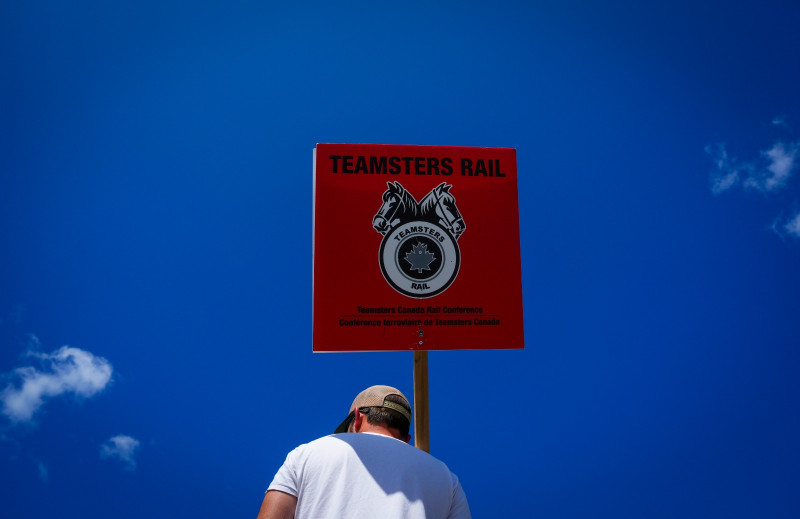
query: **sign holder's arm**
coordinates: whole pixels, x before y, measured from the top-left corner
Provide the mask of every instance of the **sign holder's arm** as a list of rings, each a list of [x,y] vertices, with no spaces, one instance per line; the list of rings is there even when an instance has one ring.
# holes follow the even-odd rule
[[[414,392],[414,430],[415,446],[420,449],[426,452],[430,452],[429,431],[428,384],[428,351],[414,351],[414,370],[413,374]]]

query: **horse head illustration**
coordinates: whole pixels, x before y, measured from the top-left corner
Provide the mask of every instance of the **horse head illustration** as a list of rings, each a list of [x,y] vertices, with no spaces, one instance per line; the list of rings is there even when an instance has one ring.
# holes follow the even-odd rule
[[[449,191],[452,186],[446,183],[442,183],[431,191],[423,200],[420,204],[420,210],[424,215],[434,213],[438,219],[438,223],[452,233],[453,237],[457,239],[464,231],[466,227],[463,218],[458,209],[455,202],[455,198]]]
[[[412,195],[405,190],[402,185],[395,181],[394,183],[387,182],[388,189],[382,195],[382,204],[375,216],[373,220],[373,227],[379,232],[384,235],[393,227],[402,221],[408,215],[416,215],[418,211],[418,204]]]

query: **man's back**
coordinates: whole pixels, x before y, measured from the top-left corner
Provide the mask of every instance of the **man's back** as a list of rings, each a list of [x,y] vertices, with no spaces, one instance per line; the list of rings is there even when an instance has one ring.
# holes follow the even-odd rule
[[[469,518],[470,514],[465,496],[456,476],[451,473],[445,464],[428,454],[392,437],[369,433],[346,433],[327,436],[301,446],[290,452],[269,488],[298,497],[295,517],[319,519],[349,517],[374,517],[383,519],[450,518]]]

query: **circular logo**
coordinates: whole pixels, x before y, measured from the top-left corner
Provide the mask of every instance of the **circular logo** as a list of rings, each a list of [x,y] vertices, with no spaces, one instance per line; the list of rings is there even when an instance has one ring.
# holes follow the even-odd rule
[[[397,226],[385,235],[380,247],[379,260],[383,276],[394,289],[407,296],[415,298],[425,298],[434,296],[446,290],[454,281],[460,266],[460,252],[457,244],[451,234],[437,224],[421,221],[412,221]]]

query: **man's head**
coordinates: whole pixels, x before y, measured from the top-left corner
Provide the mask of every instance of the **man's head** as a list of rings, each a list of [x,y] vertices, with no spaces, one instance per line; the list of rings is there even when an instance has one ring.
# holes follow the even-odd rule
[[[411,406],[405,396],[398,390],[389,386],[376,385],[366,389],[357,395],[351,406],[347,418],[340,424],[334,433],[349,432],[357,432],[356,425],[366,418],[368,424],[375,426],[381,426],[398,433],[393,436],[408,442],[411,419]]]

